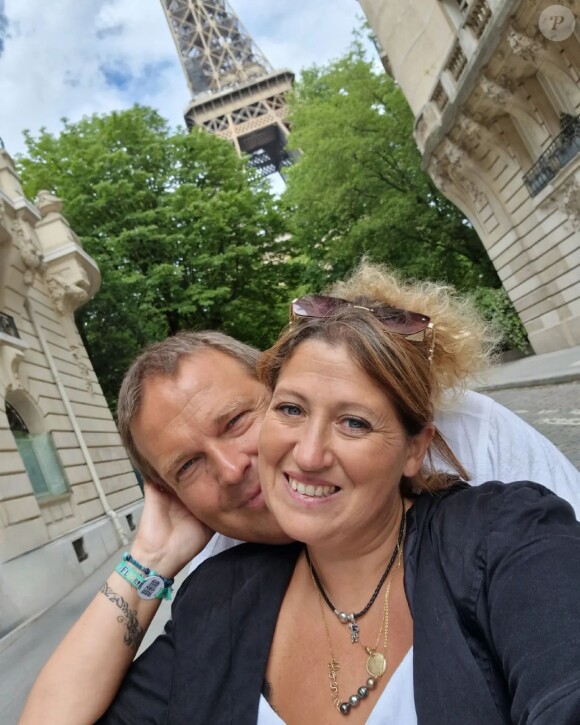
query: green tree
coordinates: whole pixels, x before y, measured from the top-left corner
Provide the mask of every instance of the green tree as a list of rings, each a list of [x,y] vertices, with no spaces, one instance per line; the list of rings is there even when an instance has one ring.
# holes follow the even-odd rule
[[[298,164],[289,170],[284,198],[291,221],[295,248],[308,262],[308,281],[320,285],[322,274],[328,281],[341,278],[364,253],[376,261],[384,261],[409,275],[442,279],[464,290],[479,286],[498,287],[500,282],[480,240],[471,225],[456,207],[437,190],[430,178],[421,168],[421,159],[412,135],[413,117],[403,96],[393,79],[367,61],[361,44],[357,41],[344,56],[324,67],[314,67],[304,71],[290,99],[292,129],[291,146],[301,154]]]
[[[64,128],[57,136],[42,130],[36,138],[26,132],[27,155],[17,159],[27,195],[33,196],[44,187],[64,199],[64,213],[86,249],[100,266],[103,282],[100,293],[78,313],[78,321],[97,375],[113,408],[122,375],[144,344],[184,329],[217,328],[260,347],[272,342],[286,318],[288,292],[280,282],[279,262],[286,257],[283,219],[266,187],[251,174],[227,142],[200,131],[171,131],[163,118],[154,110],[137,106],[129,110],[87,118],[75,124],[63,119]]]

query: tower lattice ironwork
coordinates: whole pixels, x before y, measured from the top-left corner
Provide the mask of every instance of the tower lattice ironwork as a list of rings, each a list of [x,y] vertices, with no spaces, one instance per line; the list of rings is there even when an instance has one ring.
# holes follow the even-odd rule
[[[243,26],[227,0],[161,0],[180,58],[192,96],[185,113],[187,127],[201,126],[209,132],[229,140],[240,154],[250,154],[250,164],[265,176],[291,164],[291,157],[285,148],[288,132],[286,94],[292,87],[294,75],[290,70],[274,70]]]

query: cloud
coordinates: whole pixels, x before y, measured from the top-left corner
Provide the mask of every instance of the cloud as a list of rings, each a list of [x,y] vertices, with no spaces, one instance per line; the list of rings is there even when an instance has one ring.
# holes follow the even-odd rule
[[[2,55],[4,47],[5,39],[7,37],[9,28],[8,19],[5,13],[4,6],[4,0],[0,0],[0,56]]]
[[[153,106],[174,126],[183,124],[183,112],[190,98],[184,74],[159,0],[108,0],[41,2],[37,0],[0,0],[0,134],[11,154],[24,151],[22,129],[30,129],[35,135],[42,126],[57,133],[63,116],[74,122],[84,115],[131,107],[135,102]],[[241,20],[275,68],[290,68],[296,72],[313,63],[323,63],[338,55],[348,46],[360,9],[356,0],[295,0],[290,4],[265,0],[233,0],[233,5]]]
[[[322,64],[340,55],[351,42],[353,30],[361,24],[359,20],[363,15],[361,8],[356,0],[295,0],[291,3],[273,2],[269,0],[234,0],[235,9],[245,27],[249,30],[260,48],[276,68],[289,68],[296,72],[313,64]]]

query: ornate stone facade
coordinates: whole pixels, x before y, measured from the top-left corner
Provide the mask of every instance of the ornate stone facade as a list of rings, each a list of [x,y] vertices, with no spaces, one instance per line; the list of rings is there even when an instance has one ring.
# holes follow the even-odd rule
[[[409,0],[403,4],[394,0],[359,0],[382,47],[382,62],[400,85],[415,115],[415,138],[426,168],[441,191],[463,211],[479,234],[527,330],[533,349],[539,353],[580,345],[580,16],[573,34],[558,41],[549,40],[540,32],[539,15],[550,4],[549,0]],[[578,7],[570,0],[558,1],[578,14]]]
[[[0,147],[0,636],[57,601],[129,539],[128,515],[137,518],[141,508],[141,493],[74,321],[74,310],[97,294],[100,284],[99,270],[61,214],[62,201],[48,192],[41,192],[35,205],[24,197],[11,157]]]

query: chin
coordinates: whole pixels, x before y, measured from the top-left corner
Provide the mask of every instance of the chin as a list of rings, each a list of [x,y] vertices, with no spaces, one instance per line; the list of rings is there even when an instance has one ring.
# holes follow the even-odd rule
[[[290,540],[299,541],[310,546],[315,546],[323,543],[328,540],[329,536],[326,532],[321,530],[319,526],[314,526],[311,521],[309,525],[302,525],[297,522],[289,523],[282,522],[282,527],[286,537]]]
[[[261,509],[252,509],[250,515],[248,509],[245,513],[243,521],[237,521],[228,527],[221,526],[221,533],[233,538],[246,542],[266,544],[285,544],[290,543],[293,539],[284,532],[276,522],[272,515],[264,505]]]

